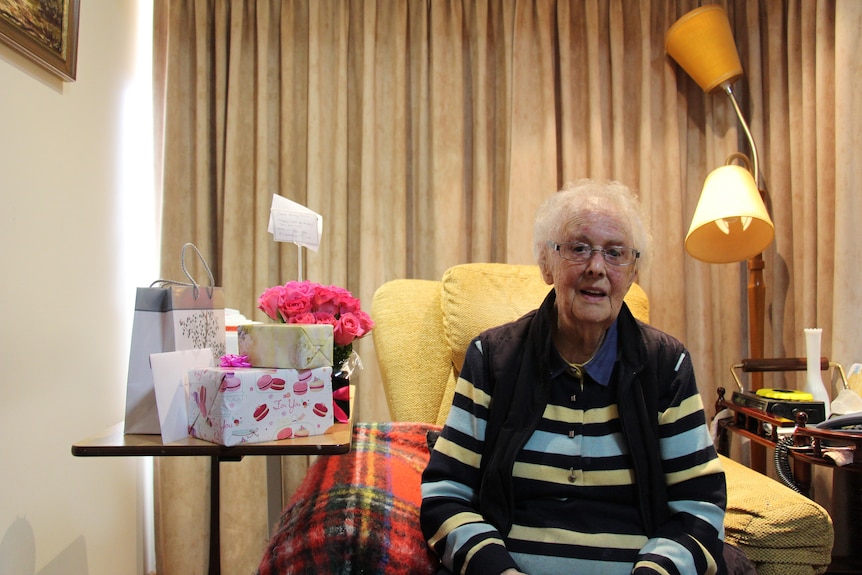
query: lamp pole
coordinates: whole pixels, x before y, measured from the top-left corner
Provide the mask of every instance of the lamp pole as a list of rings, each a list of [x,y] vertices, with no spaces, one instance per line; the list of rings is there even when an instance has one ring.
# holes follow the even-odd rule
[[[749,279],[748,288],[749,337],[749,354],[752,359],[764,359],[765,286],[763,275],[764,264],[762,253],[759,253],[748,260]],[[750,445],[750,460],[752,469],[766,475],[766,466],[767,458],[766,447],[751,440]],[[763,372],[749,372],[750,391],[755,392],[763,387]]]
[[[765,292],[764,269],[765,265],[762,251],[748,259],[748,278],[749,358],[754,359],[763,359],[765,355]],[[768,212],[769,211],[764,192],[760,186],[759,167],[759,159],[756,144],[729,82],[721,86],[729,98],[749,144],[752,163],[752,175]],[[750,446],[751,468],[765,475],[767,458],[766,447],[751,441]],[[755,371],[749,373],[749,389],[752,393],[763,388],[763,372]]]
[[[765,321],[765,285],[763,273],[765,265],[761,252],[748,260],[748,302],[749,324],[749,354],[752,359],[764,359]],[[751,392],[762,388],[763,382],[763,372],[750,372],[750,382]]]
[[[764,359],[765,321],[765,287],[763,270],[765,266],[762,252],[751,257],[748,261],[748,302],[749,324],[749,351],[751,359]],[[764,192],[760,186],[759,169],[759,159],[757,149],[749,127],[743,115],[730,83],[726,82],[721,86],[729,98],[749,144],[752,165],[751,169],[752,175],[768,212],[769,208]],[[763,372],[751,372],[750,377],[750,391],[755,391],[762,388],[763,382]]]

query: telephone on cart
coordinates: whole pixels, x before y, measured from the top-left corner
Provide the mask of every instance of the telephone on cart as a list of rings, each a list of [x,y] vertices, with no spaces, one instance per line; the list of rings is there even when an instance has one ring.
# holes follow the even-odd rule
[[[855,440],[848,443],[847,438],[819,438],[816,451],[810,446],[797,446],[793,436],[785,436],[776,445],[774,456],[776,472],[780,480],[790,488],[801,493],[803,492],[794,477],[789,460],[789,452],[792,450],[811,455],[812,450],[825,461],[830,462],[838,467],[852,463],[857,460],[856,450],[857,444]],[[833,416],[815,425],[814,429],[826,431],[834,431],[854,435],[862,435],[862,411],[846,414]]]
[[[833,416],[826,420],[816,425],[816,427],[821,429],[838,430],[845,432],[858,433],[862,433],[862,411],[858,412],[841,415]]]

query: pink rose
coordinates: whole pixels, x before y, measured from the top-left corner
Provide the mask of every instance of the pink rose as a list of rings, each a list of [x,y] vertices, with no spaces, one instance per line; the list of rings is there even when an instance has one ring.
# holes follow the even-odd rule
[[[355,312],[355,314],[359,320],[362,329],[362,333],[357,337],[362,337],[372,330],[374,326],[374,323],[370,315],[360,309]]]
[[[331,287],[334,299],[338,307],[338,314],[352,313],[358,311],[360,307],[358,299],[354,298],[348,290],[335,286]]]
[[[327,324],[335,326],[338,321],[336,317],[332,314],[325,312],[314,312],[313,315],[315,319],[315,323],[320,324]]]
[[[338,322],[334,325],[333,336],[335,345],[344,346],[349,345],[356,338],[364,334],[361,323],[358,317],[352,313],[345,313],[338,318]]]
[[[291,317],[290,318],[288,323],[293,324],[314,324],[318,323],[313,313],[306,312],[306,313],[299,314]]]
[[[325,287],[321,287],[316,290],[312,299],[312,305],[315,312],[319,312],[328,313],[334,315],[338,312],[338,305],[336,297],[336,292],[331,288]]]
[[[270,318],[277,321],[281,319],[278,311],[283,289],[282,286],[277,286],[266,289],[260,296],[258,302],[259,303],[258,308],[266,314]]]
[[[311,312],[311,303],[310,298],[299,290],[295,290],[291,291],[285,290],[279,304],[279,310],[283,319],[289,322],[291,317]]]
[[[284,289],[288,292],[293,294],[297,293],[311,298],[317,288],[317,284],[306,280],[304,281],[292,281],[288,282],[284,285]]]

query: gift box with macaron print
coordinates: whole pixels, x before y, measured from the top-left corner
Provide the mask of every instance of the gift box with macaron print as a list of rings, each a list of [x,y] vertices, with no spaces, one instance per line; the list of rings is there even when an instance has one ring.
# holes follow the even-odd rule
[[[249,367],[210,367],[191,370],[188,374],[188,399],[189,435],[226,446],[324,434],[333,424],[332,367],[324,366],[311,369],[273,369]]]

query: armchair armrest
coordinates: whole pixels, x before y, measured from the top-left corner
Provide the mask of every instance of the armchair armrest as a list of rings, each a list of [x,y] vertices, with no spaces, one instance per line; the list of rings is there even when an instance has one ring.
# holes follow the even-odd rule
[[[820,505],[774,480],[726,457],[720,456],[726,473],[728,498],[725,522],[726,539],[743,550],[756,567],[759,575],[816,575],[824,572],[830,563],[834,536],[832,521],[829,515]]]

